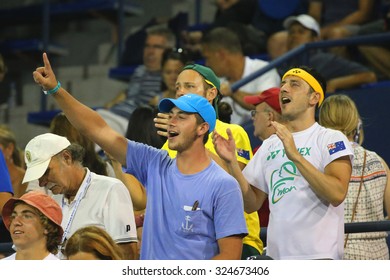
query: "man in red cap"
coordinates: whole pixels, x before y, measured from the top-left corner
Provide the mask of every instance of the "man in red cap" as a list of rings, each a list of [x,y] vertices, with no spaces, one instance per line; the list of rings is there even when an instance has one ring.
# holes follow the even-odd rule
[[[2,210],[2,215],[6,228],[10,231],[13,242],[16,248],[16,252],[3,260],[59,260],[56,256],[63,232],[61,225],[62,217],[62,211],[60,207],[54,199],[44,193],[32,191],[25,194],[18,198],[12,198],[7,201]]]
[[[279,97],[280,88],[276,87],[268,89],[264,91],[259,95],[247,96],[244,97],[244,101],[249,104],[256,105],[255,110],[251,111],[252,120],[253,120],[254,131],[253,135],[263,141],[275,133],[275,128],[271,125],[272,121],[282,122],[281,110],[280,106]],[[260,222],[261,227],[267,227],[269,218],[269,207],[268,200],[266,200],[258,211]],[[254,153],[255,153],[259,147],[254,148]]]
[[[275,133],[275,130],[271,123],[273,121],[281,122],[281,110],[279,100],[279,96],[280,88],[276,87],[268,89],[264,91],[259,95],[245,96],[244,101],[249,104],[256,105],[255,110],[252,110],[251,113],[252,118],[254,127],[254,135],[263,141]]]

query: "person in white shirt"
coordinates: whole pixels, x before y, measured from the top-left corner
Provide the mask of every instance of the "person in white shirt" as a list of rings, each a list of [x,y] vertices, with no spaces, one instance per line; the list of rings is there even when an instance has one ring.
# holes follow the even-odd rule
[[[96,174],[83,166],[84,150],[80,145],[69,142],[67,138],[51,133],[47,133],[36,136],[25,147],[25,159],[27,168],[23,183],[38,179],[40,187],[44,187],[48,189],[55,195],[61,194],[55,198],[62,209],[63,216],[62,225],[64,232],[62,239],[62,246],[65,246],[66,241],[77,229],[90,225],[98,226],[106,230],[123,251],[125,259],[135,259],[137,247],[137,238],[133,206],[129,192],[121,181],[115,178],[100,175]]]
[[[280,77],[275,67],[248,83],[239,88],[236,92],[232,92],[230,85],[244,78],[249,76],[256,71],[268,65],[268,62],[260,59],[254,59],[244,55],[239,38],[234,32],[227,28],[223,27],[218,27],[208,32],[202,40],[202,54],[206,61],[206,65],[212,69],[218,77],[222,77],[220,92],[224,96],[223,101],[229,103],[233,109],[233,113],[231,117],[231,123],[243,125],[247,123],[252,124],[250,110],[254,110],[254,106],[245,102],[243,97],[248,96],[257,95],[261,92],[270,88],[279,86],[280,82]]]
[[[59,260],[55,255],[57,254],[63,232],[61,225],[62,217],[62,213],[61,209],[54,199],[47,195],[40,192],[35,192],[31,191],[18,198],[12,198],[7,201],[3,208],[2,213],[3,220],[6,227],[10,232],[11,236],[16,252],[10,256],[2,260]]]
[[[267,255],[275,259],[342,259],[343,255],[344,223],[344,207],[343,202],[346,196],[352,168],[351,163],[353,156],[353,150],[347,138],[340,131],[324,128],[315,121],[315,109],[322,104],[326,90],[326,83],[319,73],[309,67],[301,66],[289,70],[284,74],[281,82],[279,98],[284,124],[273,121],[272,124],[275,129],[275,134],[266,139],[255,155],[242,172],[239,167],[234,155],[235,145],[231,132],[227,131],[230,139],[226,140],[214,132],[213,141],[218,154],[225,160],[235,178],[239,181],[243,195],[245,211],[250,213],[259,209],[268,196],[269,201],[270,213],[267,236]]]

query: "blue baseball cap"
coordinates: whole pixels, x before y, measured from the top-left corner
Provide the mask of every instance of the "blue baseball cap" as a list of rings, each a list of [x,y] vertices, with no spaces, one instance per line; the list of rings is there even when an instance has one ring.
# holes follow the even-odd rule
[[[216,122],[216,113],[214,109],[207,99],[203,97],[193,93],[189,93],[182,96],[177,99],[165,98],[161,100],[158,106],[160,111],[163,112],[168,113],[173,107],[177,107],[181,110],[185,112],[192,113],[198,113],[203,119],[203,120],[209,124],[209,132],[212,132],[214,130]]]

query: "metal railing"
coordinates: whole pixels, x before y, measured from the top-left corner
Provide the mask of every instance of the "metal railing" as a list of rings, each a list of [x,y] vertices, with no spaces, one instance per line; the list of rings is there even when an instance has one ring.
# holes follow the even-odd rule
[[[381,232],[383,231],[390,232],[390,220],[384,220],[386,221],[365,222],[361,222],[345,223],[344,228],[344,230],[345,234],[349,234],[367,232]],[[261,227],[260,236],[261,240],[265,243],[266,243],[267,235],[267,227]]]
[[[231,88],[233,92],[237,90],[241,87],[255,79],[268,71],[281,65],[285,62],[299,55],[303,55],[306,62],[309,57],[309,50],[316,49],[321,49],[338,46],[365,45],[373,45],[380,44],[386,42],[390,42],[390,32],[387,33],[383,33],[375,34],[371,35],[359,36],[337,40],[327,40],[309,43],[304,44],[296,48],[273,60],[269,64],[238,81],[232,84]]]

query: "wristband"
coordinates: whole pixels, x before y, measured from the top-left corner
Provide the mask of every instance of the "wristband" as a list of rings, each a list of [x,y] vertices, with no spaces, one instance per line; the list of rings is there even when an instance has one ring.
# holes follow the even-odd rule
[[[61,83],[58,81],[57,86],[55,88],[45,91],[44,89],[43,91],[45,95],[48,95],[56,93],[60,88],[61,87]]]

